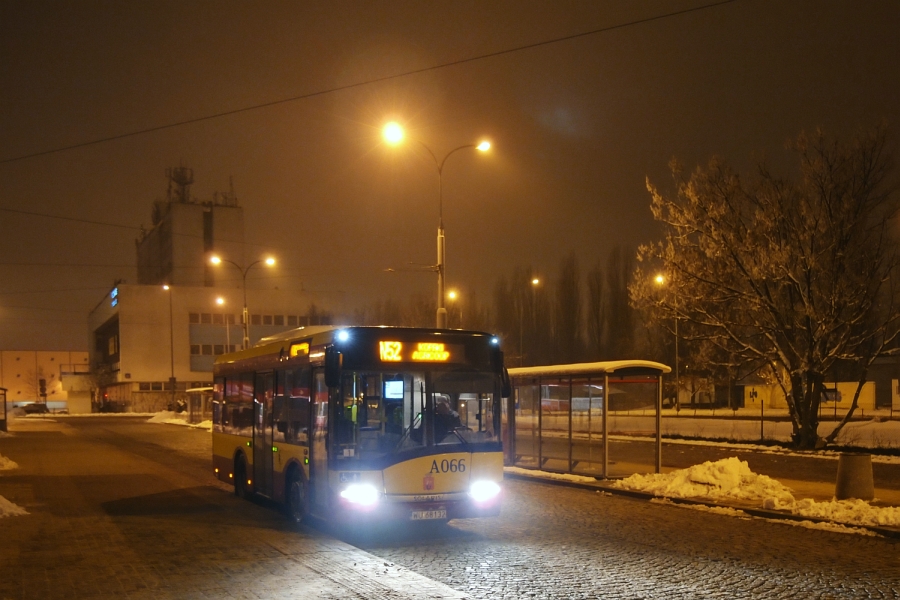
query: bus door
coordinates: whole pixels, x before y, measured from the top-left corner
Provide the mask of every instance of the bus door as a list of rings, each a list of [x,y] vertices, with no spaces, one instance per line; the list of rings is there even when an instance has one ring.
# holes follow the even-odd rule
[[[255,489],[258,493],[271,497],[272,493],[273,469],[272,435],[273,393],[273,373],[256,374],[254,406],[253,447],[253,466]]]
[[[325,382],[324,370],[318,369],[315,373],[313,384],[311,414],[312,419],[310,445],[311,460],[310,479],[314,504],[323,508],[328,509],[328,461],[327,446],[329,390]]]

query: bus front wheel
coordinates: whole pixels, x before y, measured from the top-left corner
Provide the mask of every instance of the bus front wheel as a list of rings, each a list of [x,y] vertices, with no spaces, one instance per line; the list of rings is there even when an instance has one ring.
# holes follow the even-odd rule
[[[290,520],[299,524],[308,513],[308,486],[306,480],[298,469],[293,469],[289,475],[286,484],[285,505],[287,514]]]

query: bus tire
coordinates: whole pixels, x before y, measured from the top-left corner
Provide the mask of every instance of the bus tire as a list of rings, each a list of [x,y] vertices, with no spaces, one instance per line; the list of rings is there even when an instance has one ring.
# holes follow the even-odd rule
[[[250,497],[250,493],[247,484],[247,468],[246,461],[242,453],[235,459],[234,480],[234,492],[235,496],[246,499]]]
[[[306,479],[298,468],[292,468],[287,476],[285,486],[285,507],[288,518],[295,523],[300,523],[309,512],[309,499],[308,495],[309,489]]]

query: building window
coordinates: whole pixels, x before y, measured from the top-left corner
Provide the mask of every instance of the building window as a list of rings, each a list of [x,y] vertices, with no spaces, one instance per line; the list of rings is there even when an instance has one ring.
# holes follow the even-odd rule
[[[161,391],[163,390],[163,386],[161,382],[153,382],[151,385],[153,391]]]
[[[308,316],[300,316],[298,317],[299,321],[299,326],[304,327],[308,326],[310,325]]]
[[[212,355],[212,345],[210,344],[203,344],[201,347],[201,351],[202,355]]]
[[[200,315],[197,313],[189,313],[189,323],[192,324],[199,324],[200,322]]]
[[[287,325],[290,327],[297,327],[298,325],[298,320],[297,316],[293,315],[291,315],[287,317]]]
[[[213,353],[216,355],[220,355],[225,353],[225,346],[221,344],[218,344],[214,345]]]
[[[212,322],[212,315],[209,313],[201,313],[200,317],[201,319],[201,324],[211,324]]]
[[[227,352],[232,353],[236,351],[236,345],[232,344],[227,347],[229,348]]]
[[[200,345],[198,344],[191,344],[190,347],[190,354],[193,355],[199,355],[200,353]]]
[[[219,313],[216,313],[212,314],[212,323],[217,325],[221,325],[224,324],[224,315]]]
[[[235,324],[235,315],[233,314],[226,314],[225,317],[226,324],[231,325]]]
[[[146,382],[141,382],[143,383],[139,383],[139,390],[142,391],[150,391],[151,387],[150,383]]]
[[[252,325],[260,325],[262,320],[261,315],[257,314],[254,314],[250,316],[250,320]]]
[[[273,323],[273,316],[271,315],[264,315],[263,318],[263,324],[266,325],[272,325]]]
[[[274,325],[279,326],[284,326],[284,316],[282,315],[275,315],[274,318]]]

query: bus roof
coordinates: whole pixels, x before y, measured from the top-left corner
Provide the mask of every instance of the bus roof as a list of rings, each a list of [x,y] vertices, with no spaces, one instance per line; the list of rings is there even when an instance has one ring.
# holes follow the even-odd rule
[[[301,327],[262,338],[250,348],[231,353],[215,356],[214,365],[224,365],[247,359],[257,358],[279,353],[286,350],[292,342],[309,341],[311,345],[329,344],[333,341],[336,333],[341,330],[353,331],[358,330],[374,331],[379,330],[389,330],[403,332],[409,335],[422,334],[461,334],[469,336],[481,336],[493,338],[492,334],[486,332],[465,330],[455,330],[391,326],[350,326],[329,325],[325,326],[309,326]]]
[[[598,362],[513,368],[508,369],[510,377],[557,375],[619,374],[623,375],[636,374],[662,374],[671,372],[671,368],[665,364],[643,360],[620,360]]]

